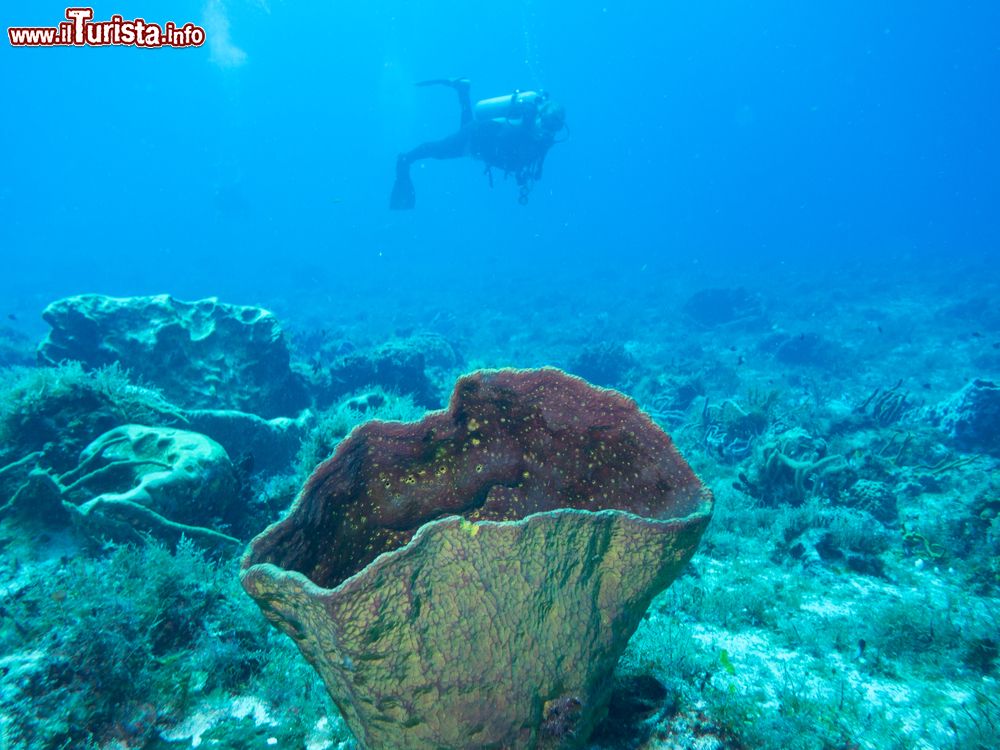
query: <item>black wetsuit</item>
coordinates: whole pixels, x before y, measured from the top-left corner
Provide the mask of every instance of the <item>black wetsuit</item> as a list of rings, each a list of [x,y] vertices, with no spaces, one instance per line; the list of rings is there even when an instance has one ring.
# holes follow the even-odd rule
[[[554,140],[553,135],[541,129],[536,122],[536,107],[528,103],[521,103],[525,110],[518,120],[495,119],[489,120],[476,120],[473,115],[472,105],[468,86],[456,88],[461,106],[461,119],[459,131],[445,138],[421,144],[400,157],[406,166],[423,158],[448,159],[470,156],[485,163],[487,169],[494,168],[515,176],[518,185],[523,187],[540,178],[545,157]]]

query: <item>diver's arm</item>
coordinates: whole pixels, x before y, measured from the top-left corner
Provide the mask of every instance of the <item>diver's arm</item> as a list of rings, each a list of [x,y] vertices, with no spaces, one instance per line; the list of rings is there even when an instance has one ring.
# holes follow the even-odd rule
[[[538,108],[537,103],[533,100],[522,103],[523,110],[520,115],[520,127],[525,132],[532,132],[537,128]]]
[[[533,177],[534,180],[540,180],[542,176],[544,162],[548,152],[547,148],[536,161],[535,166]]]
[[[533,179],[537,181],[541,179],[543,172],[543,166],[549,150],[553,144],[551,140],[546,140],[542,145],[541,152],[537,159],[534,161]]]

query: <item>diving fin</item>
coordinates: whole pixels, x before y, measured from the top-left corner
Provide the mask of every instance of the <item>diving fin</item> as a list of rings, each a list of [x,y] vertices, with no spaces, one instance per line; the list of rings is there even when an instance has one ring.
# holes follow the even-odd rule
[[[409,164],[401,156],[397,163],[396,177],[390,198],[390,210],[409,210],[415,208],[415,190],[409,172]]]
[[[451,79],[432,79],[416,82],[415,85],[421,87],[440,85],[449,87],[455,89],[459,89],[471,86],[470,80],[466,78],[453,78]]]

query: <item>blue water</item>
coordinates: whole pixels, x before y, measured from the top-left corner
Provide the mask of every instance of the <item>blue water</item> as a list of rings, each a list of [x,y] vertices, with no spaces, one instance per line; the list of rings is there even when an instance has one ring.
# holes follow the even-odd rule
[[[265,303],[310,289],[338,296],[363,287],[390,301],[400,289],[436,286],[433,296],[489,291],[491,278],[519,279],[533,287],[559,286],[573,270],[598,291],[605,274],[724,274],[790,265],[806,273],[832,259],[884,260],[888,271],[944,258],[983,263],[996,252],[1000,115],[999,7],[994,2],[842,4],[821,8],[788,1],[679,3],[384,1],[366,3],[247,0],[121,2],[97,4],[94,15],[204,24],[210,41],[201,49],[17,49],[1,44],[3,181],[0,185],[0,251],[5,265],[0,296],[30,310],[62,295],[86,291],[123,295],[165,292],[189,299],[214,294],[233,301]],[[474,99],[541,86],[567,106],[571,138],[554,148],[528,207],[518,206],[512,181],[490,190],[479,165],[468,160],[426,163],[414,172],[419,208],[403,214],[386,210],[396,153],[454,130],[459,115],[450,90],[414,88],[414,80],[460,75],[472,78]],[[63,19],[63,4],[8,0],[2,25],[52,25]]]

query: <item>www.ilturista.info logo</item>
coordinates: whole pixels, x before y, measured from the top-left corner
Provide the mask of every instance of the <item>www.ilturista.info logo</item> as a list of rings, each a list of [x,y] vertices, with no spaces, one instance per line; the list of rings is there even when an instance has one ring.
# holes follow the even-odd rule
[[[131,46],[151,48],[168,47],[197,47],[204,44],[206,36],[204,29],[190,22],[180,26],[168,21],[163,26],[140,19],[126,20],[121,15],[112,15],[109,21],[94,22],[94,9],[81,7],[68,7],[65,12],[66,21],[51,27],[8,27],[8,34],[11,45],[15,47],[89,46]]]

